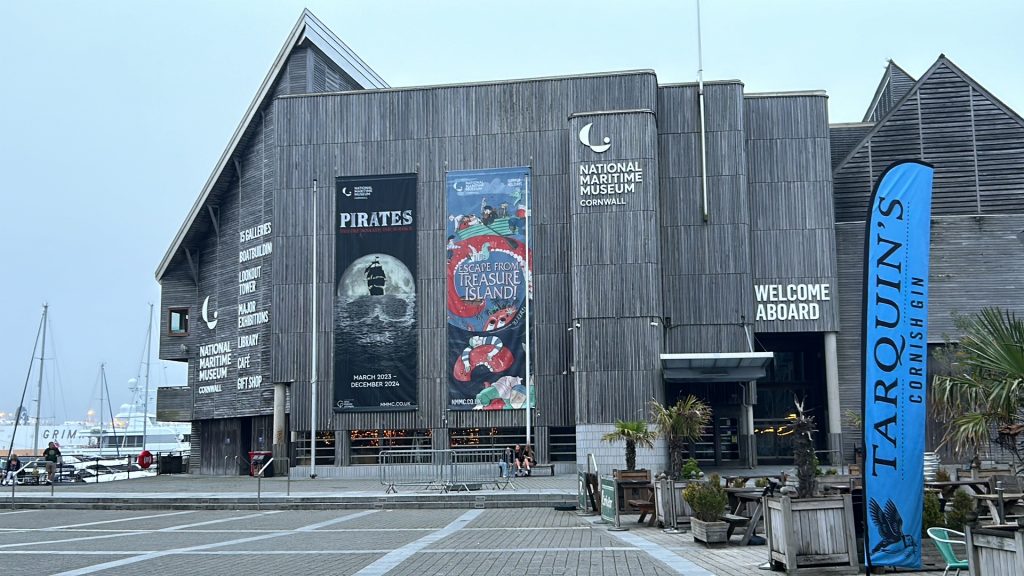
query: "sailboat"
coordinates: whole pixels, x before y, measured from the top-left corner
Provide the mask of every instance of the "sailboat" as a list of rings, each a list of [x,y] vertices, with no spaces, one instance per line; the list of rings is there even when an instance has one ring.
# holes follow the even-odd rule
[[[379,259],[375,257],[371,264],[365,270],[367,287],[370,295],[375,296],[379,296],[384,295],[385,291],[386,275]]]

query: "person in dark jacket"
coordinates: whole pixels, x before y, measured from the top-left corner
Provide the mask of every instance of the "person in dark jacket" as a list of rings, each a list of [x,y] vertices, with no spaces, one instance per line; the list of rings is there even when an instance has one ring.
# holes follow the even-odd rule
[[[44,451],[42,455],[46,462],[47,482],[49,485],[55,477],[56,469],[61,456],[61,452],[54,442],[49,442],[48,446]]]
[[[17,482],[17,472],[21,467],[20,460],[16,454],[12,454],[7,462],[7,466],[2,483],[2,485],[15,485]]]

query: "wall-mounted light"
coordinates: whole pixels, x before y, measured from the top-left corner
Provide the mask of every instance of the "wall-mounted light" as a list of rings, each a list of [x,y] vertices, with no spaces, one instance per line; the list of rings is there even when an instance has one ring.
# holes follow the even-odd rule
[[[567,331],[571,332],[575,329],[580,329],[581,325],[579,321],[575,321],[573,325],[568,328]]]

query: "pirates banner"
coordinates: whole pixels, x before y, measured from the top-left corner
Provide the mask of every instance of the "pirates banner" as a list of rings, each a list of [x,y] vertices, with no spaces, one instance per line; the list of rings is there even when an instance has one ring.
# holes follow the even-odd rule
[[[928,292],[932,167],[924,163],[908,161],[895,163],[883,173],[872,196],[865,238],[864,336],[864,434],[866,453],[864,480],[866,513],[865,547],[867,566],[921,568],[923,499],[923,461],[926,403]]]
[[[417,262],[416,223],[416,174],[360,177],[338,177],[336,181],[336,262],[334,306],[334,411],[352,411],[412,410],[417,406],[416,266]]]
[[[526,243],[530,168],[503,168],[486,170],[449,172],[446,178],[447,206],[447,369],[449,386],[449,408],[455,410],[496,410],[525,408],[527,400],[526,375],[527,298],[531,295],[531,277]],[[534,406],[535,393],[531,389],[530,400]]]

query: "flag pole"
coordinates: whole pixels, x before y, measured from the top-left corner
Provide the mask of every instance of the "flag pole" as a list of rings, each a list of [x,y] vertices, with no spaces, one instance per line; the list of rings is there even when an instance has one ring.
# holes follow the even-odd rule
[[[526,292],[525,296],[526,344],[526,372],[525,376],[526,404],[526,446],[532,449],[532,406],[531,383],[531,318],[530,313],[531,287],[532,279],[530,257],[530,212],[531,208],[530,189],[530,173],[524,178],[525,204],[524,218],[525,222],[525,247],[524,251],[525,259],[524,281]]]
[[[311,309],[311,373],[310,377],[311,395],[310,466],[310,478],[316,479],[316,442],[318,407],[317,349],[318,345],[317,298],[317,188],[317,180],[314,178],[312,193],[312,272],[311,284],[312,288],[311,298],[312,302]]]

